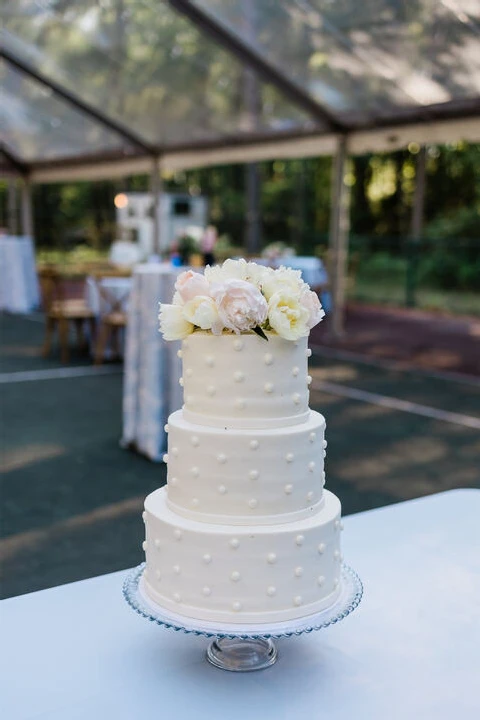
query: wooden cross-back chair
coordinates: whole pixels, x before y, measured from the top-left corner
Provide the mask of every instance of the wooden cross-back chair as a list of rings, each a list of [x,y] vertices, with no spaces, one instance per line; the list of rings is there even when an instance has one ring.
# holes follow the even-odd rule
[[[85,323],[89,324],[92,337],[95,337],[95,316],[91,309],[86,305],[83,295],[85,278],[76,276],[65,276],[54,268],[47,268],[39,271],[39,279],[43,308],[45,313],[46,325],[45,338],[43,346],[43,355],[48,356],[51,351],[54,332],[58,328],[58,333],[62,363],[68,363],[70,355],[69,337],[71,324],[75,325],[77,336],[78,347],[84,348],[86,344],[84,332]]]
[[[102,277],[126,277],[126,273],[109,273],[105,275],[94,275],[93,277],[98,293],[100,304],[100,308],[107,308],[106,312],[101,310],[100,317],[100,323],[95,350],[94,364],[98,365],[103,363],[107,346],[111,344],[114,354],[117,358],[121,357],[120,344],[120,333],[121,329],[126,327],[127,321],[127,315],[124,306],[130,291],[126,291],[119,297],[112,294],[107,288],[102,285]]]

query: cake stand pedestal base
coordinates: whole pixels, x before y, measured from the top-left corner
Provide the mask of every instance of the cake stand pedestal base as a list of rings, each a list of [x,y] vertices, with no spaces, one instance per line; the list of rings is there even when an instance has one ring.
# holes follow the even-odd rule
[[[269,667],[275,663],[278,655],[276,647],[272,640],[259,638],[255,639],[227,638],[216,638],[208,647],[206,655],[209,662],[216,667],[227,671],[242,672],[260,670]]]

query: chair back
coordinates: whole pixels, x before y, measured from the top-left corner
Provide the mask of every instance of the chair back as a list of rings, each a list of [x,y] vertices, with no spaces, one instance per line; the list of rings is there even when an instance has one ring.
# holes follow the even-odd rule
[[[73,275],[69,276],[61,272],[56,268],[52,267],[43,268],[38,271],[42,308],[47,315],[52,309],[54,305],[57,312],[61,311],[62,303],[69,301],[83,301],[84,296],[85,276]]]

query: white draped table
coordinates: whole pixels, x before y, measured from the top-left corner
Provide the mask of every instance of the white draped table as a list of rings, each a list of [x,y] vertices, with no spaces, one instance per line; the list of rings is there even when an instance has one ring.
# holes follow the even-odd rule
[[[39,285],[36,270],[34,246],[31,237],[0,236],[0,310],[5,310],[12,313],[29,313],[40,305]]]
[[[126,605],[121,590],[125,571],[7,600],[1,603],[3,669],[0,676],[3,716],[12,720],[61,720],[159,718],[182,720],[322,720],[453,720],[476,720],[480,715],[478,684],[480,633],[480,491],[458,490],[347,517],[343,537],[345,559],[357,570],[365,585],[364,601],[351,617],[323,631],[279,641],[279,660],[273,667],[256,673],[234,674],[215,669],[203,658],[209,640],[163,629],[141,618]]]
[[[158,328],[159,302],[171,303],[177,274],[186,268],[175,268],[169,264],[146,264],[135,267],[129,303],[125,355],[123,403],[123,429],[122,444],[133,446],[152,460],[160,460],[166,447],[165,423],[170,413],[182,406],[183,392],[178,382],[181,375],[181,362],[176,355],[181,343],[163,341]]]

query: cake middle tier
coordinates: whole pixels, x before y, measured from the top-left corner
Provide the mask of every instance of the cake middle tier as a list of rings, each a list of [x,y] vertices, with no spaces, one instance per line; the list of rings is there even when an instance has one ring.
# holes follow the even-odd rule
[[[183,411],[177,411],[170,416],[168,422],[168,471],[167,476],[168,504],[177,514],[200,521],[223,524],[248,525],[257,524],[270,525],[298,520],[314,514],[320,507],[324,486],[325,422],[323,416],[312,410],[303,424],[277,429],[223,429],[194,424],[185,419]]]

